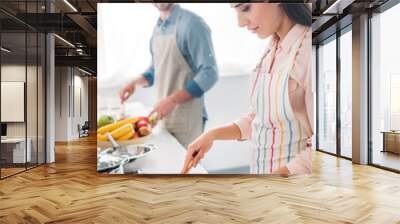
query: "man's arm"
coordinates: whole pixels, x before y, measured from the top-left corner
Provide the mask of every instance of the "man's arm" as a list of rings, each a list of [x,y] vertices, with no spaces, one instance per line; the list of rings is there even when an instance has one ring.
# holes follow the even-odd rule
[[[195,17],[188,21],[187,25],[181,28],[183,33],[181,33],[183,39],[182,50],[183,53],[192,67],[194,74],[194,78],[185,86],[185,90],[193,97],[202,97],[204,93],[211,89],[218,79],[218,71],[211,36],[211,31],[206,23],[200,17]]]
[[[194,70],[194,78],[182,89],[170,95],[169,98],[176,104],[181,104],[195,97],[200,97],[214,85],[218,79],[218,75],[216,62],[214,54],[214,50],[211,38],[211,32],[206,23],[200,19],[196,18],[196,20],[191,21],[187,26],[181,27],[181,35],[178,39],[183,42],[181,45],[181,50],[188,60],[193,64]]]
[[[149,87],[153,85],[154,83],[154,68],[152,64],[151,64],[147,70],[139,77],[138,78],[138,79],[142,79],[146,80],[145,84],[144,82],[139,82],[141,83],[143,87]]]
[[[210,89],[216,82],[218,78],[216,60],[215,62],[214,51],[211,39],[211,32],[207,25],[198,17],[188,19],[188,24],[178,27],[179,31],[177,36],[178,46],[180,49],[187,62],[191,67],[194,73],[194,78],[188,82],[186,86],[163,99],[157,103],[154,110],[158,112],[161,119],[168,114],[179,104],[181,104],[195,97],[202,97],[204,93]]]
[[[142,85],[145,86],[149,87],[152,86],[154,83],[154,71],[153,56],[152,43],[153,37],[151,37],[149,44],[149,48],[151,56],[151,62],[148,68],[142,75],[147,81],[146,85]]]

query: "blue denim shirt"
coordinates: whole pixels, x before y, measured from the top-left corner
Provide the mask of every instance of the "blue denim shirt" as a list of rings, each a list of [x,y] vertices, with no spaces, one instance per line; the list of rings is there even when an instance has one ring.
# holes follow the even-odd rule
[[[211,37],[211,31],[208,26],[201,17],[189,11],[182,8],[178,5],[175,6],[169,17],[165,20],[158,19],[157,23],[153,32],[150,43],[150,51],[153,58],[152,42],[154,35],[167,35],[173,33],[176,26],[176,35],[177,45],[184,58],[193,72],[194,75],[191,81],[188,82],[184,88],[194,97],[202,97],[204,93],[210,89],[218,81],[218,73],[217,64],[215,59],[215,55]],[[154,83],[154,67],[152,62],[148,69],[143,74],[151,87]],[[180,13],[181,15],[181,19],[179,23],[177,23],[177,18]],[[205,110],[203,111],[204,117],[207,118]]]

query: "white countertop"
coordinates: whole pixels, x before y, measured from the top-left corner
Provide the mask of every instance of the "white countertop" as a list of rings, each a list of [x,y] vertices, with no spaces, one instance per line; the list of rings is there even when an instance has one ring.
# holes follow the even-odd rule
[[[8,138],[1,139],[1,143],[15,143],[13,144],[23,142],[25,141],[25,138],[12,138],[6,137]],[[27,141],[30,141],[30,138],[27,138]]]
[[[183,167],[186,154],[186,150],[169,132],[162,128],[158,127],[154,131],[150,139],[146,143],[155,145],[157,149],[153,152],[144,157],[137,160],[130,164],[124,166],[126,173],[129,173],[130,169],[134,171],[138,168],[140,169],[140,174],[180,174]],[[190,171],[190,174],[207,174],[207,171],[199,165]]]
[[[180,174],[183,166],[186,154],[186,149],[166,130],[159,125],[155,127],[152,134],[146,143],[153,144],[156,148],[156,150],[141,158],[129,164],[124,165],[124,172],[127,174],[134,172],[139,169],[139,174]],[[125,104],[126,114],[135,115],[146,115],[148,110],[145,109],[142,104],[139,103]],[[189,174],[207,174],[207,171],[202,166],[198,165],[196,168],[192,168]],[[135,111],[137,113],[128,113],[131,111]]]

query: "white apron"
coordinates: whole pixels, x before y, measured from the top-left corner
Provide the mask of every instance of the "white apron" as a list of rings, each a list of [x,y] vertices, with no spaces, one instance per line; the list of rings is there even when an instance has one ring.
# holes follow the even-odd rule
[[[290,51],[287,61],[283,66],[277,67],[273,73],[268,73],[262,59],[260,65],[257,67],[251,95],[251,105],[255,112],[255,117],[252,123],[252,131],[251,142],[252,152],[250,170],[251,174],[269,174],[279,168],[284,166],[294,159],[297,154],[306,149],[307,137],[299,121],[295,116],[290,103],[288,87],[290,72],[293,66],[297,52],[305,36],[304,32],[304,36],[294,43]]]
[[[193,72],[178,48],[176,37],[177,27],[181,19],[181,15],[178,15],[176,24],[173,33],[166,35],[155,35],[152,40],[153,52],[153,61],[155,72],[155,83],[157,90],[158,99],[160,100],[179,90],[182,90],[194,76]],[[204,107],[204,101],[200,98],[192,98],[191,100],[179,105],[168,115],[163,120],[163,126],[185,147],[201,134],[203,130],[203,120],[202,111]]]

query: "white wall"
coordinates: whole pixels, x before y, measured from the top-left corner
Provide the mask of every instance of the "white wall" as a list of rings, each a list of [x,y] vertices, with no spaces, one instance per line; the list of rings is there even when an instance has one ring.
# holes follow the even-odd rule
[[[55,100],[55,120],[56,126],[55,141],[68,141],[78,138],[78,124],[83,125],[88,119],[88,78],[82,76],[83,74],[79,70],[68,67],[56,67],[56,80],[55,87],[56,85]],[[81,103],[78,102],[79,98],[78,92],[79,88],[81,91],[81,98],[80,96]],[[82,114],[79,113],[79,103],[82,107]]]
[[[72,111],[71,130],[71,137],[73,138],[77,138],[79,134],[78,131],[78,123],[81,127],[83,125],[85,121],[88,121],[88,79],[87,77],[83,77],[79,75],[80,73],[78,75],[76,74],[77,70],[75,70],[74,81],[73,86],[74,84],[74,92],[71,94],[75,94],[70,99],[74,99]],[[80,98],[79,96],[80,93]],[[81,109],[82,111],[79,110]]]
[[[55,70],[55,126],[56,124],[55,131],[55,141],[68,141],[68,134],[67,136],[68,130],[67,120],[68,114],[68,87],[69,83],[68,68],[66,67],[56,67]]]
[[[206,130],[214,127],[231,123],[247,113],[249,106],[248,92],[249,92],[249,75],[242,75],[240,76],[223,76],[217,83],[206,95],[205,100],[209,116],[209,120],[206,126]],[[249,142],[229,141],[220,141],[215,143],[212,149],[203,160],[202,165],[210,172],[227,169],[231,169],[241,167],[246,167],[249,165],[250,157],[250,146]]]

